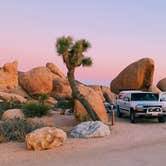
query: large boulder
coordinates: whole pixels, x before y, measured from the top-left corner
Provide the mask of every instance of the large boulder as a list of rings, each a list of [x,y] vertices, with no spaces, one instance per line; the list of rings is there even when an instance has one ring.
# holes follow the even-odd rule
[[[24,103],[28,100],[23,97],[19,95],[11,93],[1,92],[0,93],[0,99],[7,101],[17,102],[18,103]]]
[[[101,90],[106,101],[110,103],[111,104],[116,104],[116,94],[112,93],[109,87],[105,86],[101,86]]]
[[[18,84],[18,77],[17,66],[18,66],[17,62],[12,62],[14,63],[9,63],[5,64],[1,69],[0,67],[0,89],[1,91],[5,91],[11,89],[17,88]]]
[[[150,92],[157,93],[161,93],[161,90],[155,86],[153,85],[151,85],[148,90]]]
[[[123,89],[131,89],[142,90],[146,90],[151,86],[153,82],[154,68],[154,62],[152,59],[148,58],[143,58],[145,59],[142,59],[133,63],[127,67],[121,72],[120,73],[113,81],[112,79],[111,86],[111,91],[117,94]]]
[[[51,93],[51,92],[53,88],[53,79],[50,71],[45,67],[37,67],[27,72],[20,72],[19,75],[19,82],[22,87],[31,95],[37,95],[43,93],[47,94]]]
[[[24,117],[24,116],[23,112],[19,109],[8,109],[10,110],[6,110],[2,115],[2,120],[8,120],[12,119],[17,118],[23,119]]]
[[[165,78],[161,80],[160,80],[157,85],[158,88],[162,91],[166,91],[166,78]]]
[[[67,137],[66,133],[62,130],[55,127],[45,127],[38,129],[26,135],[25,141],[27,149],[30,150],[34,150],[36,151],[49,149],[63,145]]]
[[[65,78],[63,79],[67,78],[65,76],[59,69],[55,64],[51,63],[47,63],[46,66],[52,73],[60,77],[61,78]]]
[[[101,87],[102,86],[96,85],[89,85],[89,87],[95,90],[100,96],[103,102],[105,101],[105,99],[102,92]]]
[[[109,136],[110,134],[110,130],[108,126],[99,121],[89,121],[87,122],[83,122],[73,128],[70,134],[70,137],[75,138],[93,138],[100,137]]]
[[[81,94],[82,94],[92,107],[101,120],[102,122],[107,123],[108,121],[108,116],[106,112],[107,112],[104,106],[103,100],[102,100],[100,96],[96,91],[91,88],[90,87],[79,84],[78,87],[79,90]],[[74,110],[76,118],[81,121],[88,117],[89,117],[87,112],[83,105],[77,100],[75,100],[75,103]]]
[[[104,101],[102,102],[106,101],[110,103],[111,104],[115,104],[116,102],[116,95],[115,94],[111,92],[110,88],[106,86],[94,85],[89,85],[89,87],[93,89],[100,95],[102,100]]]
[[[57,99],[71,99],[72,97],[72,91],[69,84],[68,80],[63,78],[54,77],[53,80],[53,89],[51,95]]]

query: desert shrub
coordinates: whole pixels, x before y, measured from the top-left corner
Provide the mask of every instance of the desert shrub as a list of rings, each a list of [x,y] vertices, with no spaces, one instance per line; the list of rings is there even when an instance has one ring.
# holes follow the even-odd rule
[[[23,105],[19,103],[15,102],[7,101],[2,101],[4,102],[0,102],[0,119],[2,115],[6,110],[11,109],[19,108],[18,109],[20,108],[21,109]]]
[[[29,102],[31,103],[27,103],[24,105],[22,110],[25,116],[28,117],[41,117],[48,114],[49,112],[50,107],[48,105],[34,102]]]
[[[74,104],[73,100],[60,100],[56,103],[55,108],[68,109],[72,109]]]
[[[27,134],[35,130],[36,129],[43,127],[43,125],[39,124],[31,123],[26,120],[16,118],[14,119],[8,120],[3,122],[3,123],[0,124],[0,137],[3,138],[3,142],[5,138],[5,141],[16,141],[23,142],[25,139],[26,134]]]
[[[41,104],[44,104],[47,99],[48,99],[48,95],[44,93],[38,95],[38,99]]]
[[[84,122],[89,121],[91,120],[90,116],[88,114],[83,116],[79,118],[78,118],[80,122]]]

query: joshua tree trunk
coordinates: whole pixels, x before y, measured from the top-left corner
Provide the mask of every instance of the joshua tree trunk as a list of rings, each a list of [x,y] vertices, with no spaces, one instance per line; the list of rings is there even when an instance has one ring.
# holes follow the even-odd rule
[[[100,120],[100,119],[92,107],[82,94],[81,95],[78,89],[76,84],[74,75],[75,69],[73,68],[71,69],[69,69],[68,72],[67,77],[68,75],[68,80],[72,90],[72,94],[73,98],[78,100],[84,107],[85,108],[92,119],[92,120],[97,121],[95,120]]]

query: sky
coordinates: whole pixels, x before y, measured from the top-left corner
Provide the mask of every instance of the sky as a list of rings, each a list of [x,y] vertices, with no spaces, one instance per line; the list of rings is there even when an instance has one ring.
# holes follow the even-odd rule
[[[155,76],[154,83],[157,83],[162,78],[166,77],[166,63],[165,59],[166,53],[166,0],[0,0],[0,66],[7,62],[18,61],[20,71],[27,71],[36,66],[44,66],[48,62],[53,62],[66,74],[66,68],[62,61],[61,57],[57,56],[55,45],[56,39],[64,35],[71,35],[75,40],[84,38],[90,41],[92,48],[85,54],[92,57],[94,63],[92,67],[77,69],[76,76],[77,79],[85,83],[92,84],[105,84],[109,85],[111,80],[117,76],[121,70],[131,63],[145,57],[153,58],[155,62]]]

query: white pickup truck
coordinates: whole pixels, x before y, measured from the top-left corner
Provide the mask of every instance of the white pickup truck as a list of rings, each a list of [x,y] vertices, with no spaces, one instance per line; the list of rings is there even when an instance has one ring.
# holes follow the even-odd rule
[[[125,114],[129,115],[131,123],[136,123],[136,118],[139,117],[146,117],[150,118],[157,117],[159,122],[165,122],[166,108],[166,93],[160,93],[162,94],[148,92],[138,91],[133,90],[135,91],[128,90],[130,91],[121,91],[118,97],[117,102],[117,116],[120,117],[124,114]]]

